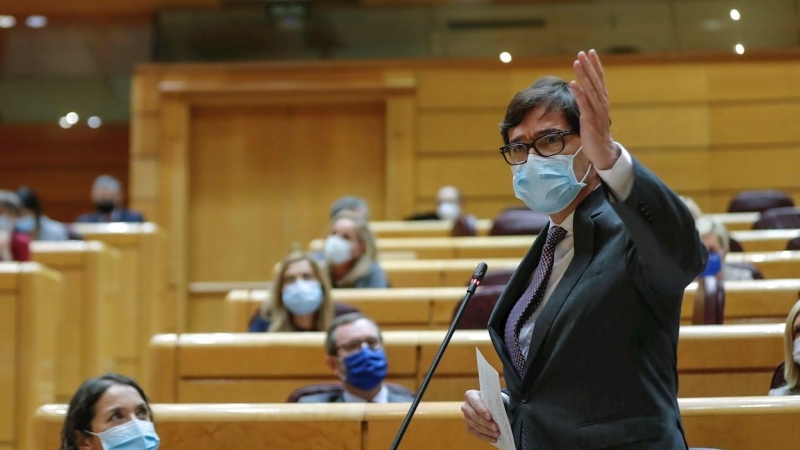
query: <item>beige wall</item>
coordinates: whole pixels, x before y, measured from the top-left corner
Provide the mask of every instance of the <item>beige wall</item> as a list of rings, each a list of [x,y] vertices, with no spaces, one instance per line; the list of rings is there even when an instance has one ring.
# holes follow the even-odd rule
[[[168,231],[170,238],[169,282],[175,286],[178,304],[184,305],[186,287],[190,281],[259,281],[271,278],[270,268],[293,244],[321,235],[331,199],[346,192],[369,198],[375,220],[394,219],[432,207],[436,190],[443,184],[455,184],[465,192],[466,210],[488,219],[507,206],[521,204],[513,197],[509,170],[496,151],[501,143],[497,125],[512,94],[546,73],[569,78],[570,59],[516,61],[509,67],[493,61],[457,61],[324,63],[142,66],[135,74],[131,131],[131,203]],[[786,82],[800,76],[800,64],[789,56],[754,57],[685,57],[681,59],[606,57],[614,137],[679,193],[694,197],[706,212],[723,212],[730,198],[741,189],[778,188],[790,192],[800,204],[800,184],[796,175],[800,145],[800,128],[792,125],[800,113],[800,84]],[[298,149],[312,146],[321,156],[308,151],[297,157]]]

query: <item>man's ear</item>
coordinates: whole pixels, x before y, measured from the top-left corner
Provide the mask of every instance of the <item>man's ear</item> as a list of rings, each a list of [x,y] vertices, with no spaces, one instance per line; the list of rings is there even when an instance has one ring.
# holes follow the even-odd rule
[[[330,355],[326,355],[326,356],[325,360],[326,364],[336,377],[338,378],[339,374],[339,369],[338,362],[336,358]]]

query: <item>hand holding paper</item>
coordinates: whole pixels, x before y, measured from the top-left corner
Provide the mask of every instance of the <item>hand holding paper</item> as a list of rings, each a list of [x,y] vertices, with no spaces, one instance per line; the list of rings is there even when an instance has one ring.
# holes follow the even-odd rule
[[[487,362],[477,347],[476,349],[477,363],[479,376],[480,394],[483,401],[490,412],[495,422],[499,428],[500,436],[493,445],[502,450],[516,450],[513,435],[502,397],[498,372]]]

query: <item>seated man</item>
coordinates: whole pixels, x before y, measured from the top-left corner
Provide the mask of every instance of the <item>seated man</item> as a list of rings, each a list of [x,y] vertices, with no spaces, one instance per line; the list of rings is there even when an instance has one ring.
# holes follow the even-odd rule
[[[696,226],[700,237],[709,252],[709,265],[715,264],[714,260],[718,260],[721,266],[722,279],[726,281],[733,281],[752,280],[753,276],[752,272],[746,268],[725,263],[725,258],[730,248],[730,244],[728,232],[725,226],[719,221],[711,217],[705,216],[696,219]]]
[[[145,221],[142,214],[122,207],[122,196],[121,187],[119,181],[110,175],[101,175],[94,181],[91,193],[91,197],[97,211],[79,216],[75,221],[79,223],[95,223],[118,222],[140,223]]]
[[[375,322],[360,313],[351,313],[337,317],[329,327],[326,336],[326,362],[332,371],[343,383],[343,390],[307,395],[299,398],[298,403],[331,403],[336,402],[367,403],[379,403],[412,402],[413,396],[404,388],[382,382],[387,374],[388,365],[382,345],[382,337],[379,328]]]
[[[409,217],[405,220],[457,220],[461,215],[461,210],[463,203],[462,196],[459,190],[454,186],[445,186],[440,188],[437,194],[437,207],[436,211],[425,212],[416,214]]]

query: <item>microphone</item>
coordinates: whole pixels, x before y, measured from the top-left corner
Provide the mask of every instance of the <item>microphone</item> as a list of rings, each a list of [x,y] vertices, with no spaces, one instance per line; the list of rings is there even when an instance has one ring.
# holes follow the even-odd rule
[[[398,447],[404,435],[436,369],[455,331],[457,325],[469,301],[482,281],[488,268],[485,262],[479,263],[472,276],[465,296],[462,301],[460,306],[456,313],[444,339],[421,385],[399,430],[391,447],[391,450],[397,450]]]

